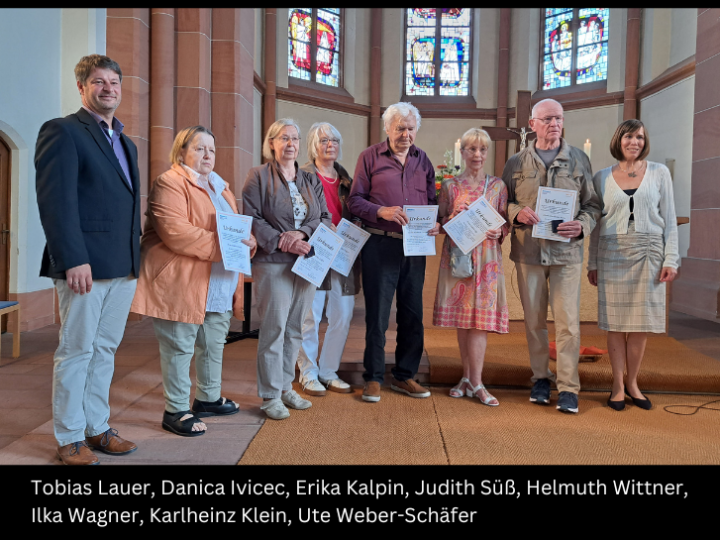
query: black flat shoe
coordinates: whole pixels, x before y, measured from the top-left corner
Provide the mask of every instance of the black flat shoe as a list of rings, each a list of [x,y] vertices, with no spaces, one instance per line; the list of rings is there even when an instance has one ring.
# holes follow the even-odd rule
[[[612,401],[609,397],[606,404],[611,408],[616,411],[621,411],[625,409],[625,401],[624,399],[616,401]]]
[[[652,407],[652,402],[648,399],[642,399],[636,398],[631,395],[626,388],[625,391],[626,395],[631,399],[634,405],[640,408],[646,410],[650,410]]]
[[[199,431],[193,431],[192,429],[194,424],[203,422],[194,415],[182,421],[179,419],[188,414],[192,414],[192,411],[183,411],[172,414],[165,411],[163,417],[162,428],[179,436],[190,437],[200,436],[205,434],[205,430]]]
[[[234,402],[223,397],[221,397],[215,402],[203,402],[195,399],[192,406],[192,411],[196,417],[201,418],[213,416],[220,416],[236,414],[240,410],[238,405]]]

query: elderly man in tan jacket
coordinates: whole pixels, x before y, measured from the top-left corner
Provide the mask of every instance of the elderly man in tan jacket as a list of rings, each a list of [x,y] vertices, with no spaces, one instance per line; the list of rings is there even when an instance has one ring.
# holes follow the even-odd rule
[[[530,126],[538,137],[528,147],[510,158],[503,171],[503,179],[508,188],[508,216],[513,227],[510,258],[515,262],[529,348],[533,385],[530,402],[546,405],[550,403],[550,381],[556,382],[559,393],[557,409],[566,413],[577,413],[580,384],[577,369],[580,344],[579,312],[580,286],[582,273],[583,239],[589,235],[601,213],[601,203],[593,188],[591,167],[588,156],[579,149],[572,147],[562,138],[563,107],[555,100],[545,99],[534,106]],[[533,226],[540,221],[536,210],[538,191],[541,186],[577,191],[573,220],[560,224],[556,232],[571,241],[564,242],[532,237]],[[549,369],[549,347],[546,319],[549,299],[555,321],[557,348],[557,377]]]

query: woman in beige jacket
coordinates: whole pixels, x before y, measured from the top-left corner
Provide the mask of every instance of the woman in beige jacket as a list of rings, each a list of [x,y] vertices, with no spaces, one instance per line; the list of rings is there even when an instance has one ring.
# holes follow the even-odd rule
[[[220,395],[223,350],[232,314],[243,320],[243,274],[224,269],[216,228],[217,211],[238,213],[235,197],[224,180],[213,172],[215,161],[214,134],[200,125],[181,130],[175,139],[170,157],[173,167],[158,177],[152,185],[148,199],[147,218],[141,244],[141,267],[137,290],[131,310],[152,317],[156,336],[159,342],[166,405],[162,425],[167,431],[183,436],[197,436],[205,433],[206,426],[199,418],[210,416],[235,414],[239,410],[238,405]],[[195,351],[197,380],[195,398],[191,409],[189,402],[191,383],[189,375],[190,362]],[[252,235],[246,243],[254,253],[257,245]]]

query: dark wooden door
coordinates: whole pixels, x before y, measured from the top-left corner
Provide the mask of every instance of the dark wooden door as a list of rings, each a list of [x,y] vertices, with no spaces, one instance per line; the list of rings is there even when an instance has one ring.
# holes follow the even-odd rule
[[[10,223],[10,151],[6,144],[0,138],[0,227],[1,225],[0,234],[0,300],[8,300],[9,289],[10,237],[9,229]],[[4,333],[7,329],[7,317],[3,317],[0,332]]]

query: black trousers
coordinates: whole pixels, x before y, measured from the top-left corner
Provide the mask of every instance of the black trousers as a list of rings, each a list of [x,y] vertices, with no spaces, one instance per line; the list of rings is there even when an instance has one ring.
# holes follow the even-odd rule
[[[385,371],[385,353],[386,335],[393,298],[396,294],[396,312],[397,332],[395,355],[396,364],[391,373],[397,380],[402,381],[414,378],[419,366],[424,347],[424,337],[422,297],[425,275],[426,260],[424,256],[405,257],[403,253],[403,241],[398,239],[372,234],[362,250],[362,279],[365,299],[366,317],[366,345],[364,355],[364,380],[383,383]]]

